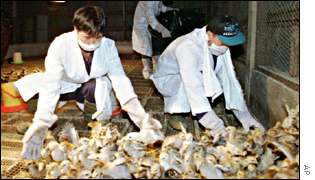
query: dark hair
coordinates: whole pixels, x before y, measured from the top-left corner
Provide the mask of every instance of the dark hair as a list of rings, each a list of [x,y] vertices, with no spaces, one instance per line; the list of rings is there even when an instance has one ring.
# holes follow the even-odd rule
[[[83,31],[93,36],[97,34],[97,33],[101,33],[104,34],[106,24],[105,21],[105,15],[103,9],[97,6],[86,6],[78,9],[74,14],[74,16],[72,22],[74,27],[79,31]]]
[[[228,30],[230,30],[226,28],[233,25],[234,25],[237,31],[237,28],[239,28],[239,23],[237,19],[238,18],[232,17],[234,16],[230,16],[224,15],[226,16],[219,16],[212,18],[209,22],[207,26],[206,31],[210,31],[216,34],[222,35],[224,33]]]
[[[168,6],[168,5],[172,5],[173,3],[173,1],[171,0],[162,0],[163,5]]]

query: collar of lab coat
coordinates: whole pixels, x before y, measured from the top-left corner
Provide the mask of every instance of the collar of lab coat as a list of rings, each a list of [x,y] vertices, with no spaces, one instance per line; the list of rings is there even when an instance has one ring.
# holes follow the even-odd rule
[[[102,53],[100,53],[104,45],[104,38],[102,39],[100,47],[95,50],[93,55],[91,67],[90,71],[90,75],[89,76],[86,70],[83,56],[77,40],[78,39],[77,34],[75,31],[70,32],[71,36],[70,35],[71,38],[69,42],[71,48],[67,49],[70,51],[74,51],[69,53],[71,53],[70,57],[76,59],[78,66],[80,72],[85,72],[81,74],[86,80],[98,77],[99,75],[98,71],[99,72],[103,71],[104,65],[104,58],[102,58]]]
[[[194,39],[200,46],[202,50],[203,58],[202,62],[203,80],[205,91],[207,97],[212,97],[213,102],[218,96],[224,92],[225,99],[226,103],[226,109],[236,109],[241,110],[245,108],[243,97],[242,90],[240,85],[236,77],[229,49],[223,54],[218,57],[218,61],[222,61],[222,66],[224,66],[225,70],[221,80],[223,84],[219,81],[213,68],[211,64],[213,56],[209,51],[208,44],[208,40],[206,32],[206,26],[202,28],[194,30]]]
[[[203,73],[203,82],[205,90],[206,96],[208,97],[212,97],[212,101],[213,100],[219,96],[223,91],[219,82],[211,65],[211,61],[213,61],[212,56],[209,51],[208,46],[208,39],[206,31],[206,26],[205,26],[198,32],[197,32],[199,39],[199,41],[202,47],[203,51],[203,67],[202,65]]]

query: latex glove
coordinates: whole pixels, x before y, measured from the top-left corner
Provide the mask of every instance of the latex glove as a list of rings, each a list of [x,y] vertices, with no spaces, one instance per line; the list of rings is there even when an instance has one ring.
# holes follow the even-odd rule
[[[238,119],[241,123],[244,129],[245,134],[246,133],[250,130],[248,129],[253,126],[258,128],[263,132],[265,132],[265,128],[256,120],[252,117],[247,108],[245,109],[247,110],[243,111],[233,110],[234,113]]]
[[[162,33],[162,38],[167,38],[171,37],[170,31],[169,30],[165,28],[161,33]]]
[[[151,129],[158,130],[162,129],[162,126],[160,122],[148,114],[146,113],[145,117],[141,122],[140,130],[141,128],[141,130],[146,129]]]
[[[226,134],[225,127],[223,121],[216,115],[214,111],[210,111],[203,115],[203,116],[199,121],[199,123],[203,125],[206,128],[211,129],[211,134],[214,138],[213,142],[214,141],[215,142],[219,139],[220,135],[225,136]]]
[[[166,38],[171,37],[171,34],[169,30],[159,23],[156,25],[156,30],[161,33],[163,38]]]
[[[149,116],[150,115],[146,113],[141,104],[137,98],[133,98],[124,105],[123,106],[123,110],[125,110],[128,114],[133,122],[141,129],[162,129],[162,127],[161,123],[157,120]]]
[[[178,8],[168,7],[167,6],[166,11],[173,11],[171,10],[179,11],[181,9]]]
[[[39,121],[37,122],[33,122],[26,132],[22,140],[23,144],[23,148],[21,154],[22,157],[26,159],[33,160],[39,159],[41,155],[41,152],[40,154],[43,144],[43,142],[46,136],[48,129],[49,126],[45,123]]]

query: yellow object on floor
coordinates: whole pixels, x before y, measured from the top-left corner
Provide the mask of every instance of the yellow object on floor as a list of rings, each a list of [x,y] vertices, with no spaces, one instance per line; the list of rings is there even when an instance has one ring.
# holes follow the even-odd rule
[[[13,82],[8,82],[10,83],[2,83],[1,86],[1,96],[2,94],[1,103],[1,111],[4,112],[18,112],[22,110],[27,110],[28,106],[27,105],[23,100],[18,91],[14,85]]]

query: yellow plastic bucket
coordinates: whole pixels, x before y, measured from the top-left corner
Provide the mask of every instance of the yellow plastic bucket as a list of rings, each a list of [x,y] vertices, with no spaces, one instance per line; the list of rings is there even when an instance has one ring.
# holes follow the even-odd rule
[[[1,112],[18,112],[22,110],[27,110],[28,108],[27,103],[25,103],[19,93],[15,88],[12,81],[11,83],[2,83],[1,86]]]

